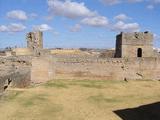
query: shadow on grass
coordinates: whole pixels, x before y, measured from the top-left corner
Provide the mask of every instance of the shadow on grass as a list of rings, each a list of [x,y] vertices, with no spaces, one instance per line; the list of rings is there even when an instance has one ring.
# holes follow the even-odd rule
[[[114,113],[118,115],[122,120],[160,120],[160,102],[155,103],[141,106],[140,107],[127,109],[119,110],[114,111]]]

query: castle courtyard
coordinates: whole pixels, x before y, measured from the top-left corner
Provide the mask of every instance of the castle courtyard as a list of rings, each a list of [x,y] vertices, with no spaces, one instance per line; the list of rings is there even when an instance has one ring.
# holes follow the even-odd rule
[[[138,106],[145,105],[152,103],[156,104],[158,100],[159,102],[160,92],[159,94],[160,89],[159,84],[160,86],[160,81],[131,81],[127,82],[123,81],[102,81],[104,80],[99,81],[93,80],[95,81],[89,80],[54,80],[56,81],[51,81],[37,86],[33,86],[28,88],[23,89],[11,88],[7,90],[5,94],[2,98],[0,102],[0,112],[4,114],[0,114],[0,119],[5,120],[123,120],[160,120],[159,113],[159,109],[160,105],[155,107],[150,105],[146,110]],[[128,108],[130,110],[124,110]],[[122,111],[122,117],[121,114],[121,109]]]

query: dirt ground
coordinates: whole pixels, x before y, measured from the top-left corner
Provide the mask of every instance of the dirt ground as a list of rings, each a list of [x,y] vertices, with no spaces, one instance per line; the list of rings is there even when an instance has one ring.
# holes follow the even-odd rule
[[[130,108],[134,108],[143,105],[159,102],[160,100],[160,81],[131,81],[127,82],[123,81],[112,81],[96,80],[92,81],[86,80],[54,80],[47,83],[35,86],[30,87],[26,89],[8,89],[5,93],[3,97],[1,97],[0,104],[0,120],[122,120],[114,111]]]

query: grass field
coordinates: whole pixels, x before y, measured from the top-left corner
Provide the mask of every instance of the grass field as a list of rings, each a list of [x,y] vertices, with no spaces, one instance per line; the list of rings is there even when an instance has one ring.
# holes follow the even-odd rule
[[[132,108],[147,104],[156,102],[160,101],[160,81],[131,81],[127,82],[121,81],[99,81],[77,80],[55,80],[47,83],[25,89],[8,89],[3,97],[1,97],[0,104],[0,120],[121,120],[113,111],[121,109]]]

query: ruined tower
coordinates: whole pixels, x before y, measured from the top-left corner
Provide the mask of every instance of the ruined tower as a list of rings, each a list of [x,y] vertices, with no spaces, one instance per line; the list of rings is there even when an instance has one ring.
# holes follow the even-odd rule
[[[36,31],[38,32],[31,32],[27,33],[27,39],[26,37],[27,41],[27,47],[33,51],[36,52],[39,50],[43,49],[43,33],[40,31]]]
[[[123,32],[118,35],[117,34],[116,41],[116,50],[115,57],[119,58],[121,57],[125,58],[124,57],[128,58],[133,57],[153,57],[153,34],[148,32],[141,32],[127,33],[123,33]]]

